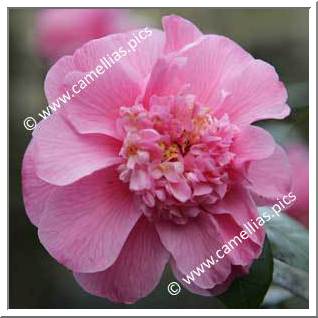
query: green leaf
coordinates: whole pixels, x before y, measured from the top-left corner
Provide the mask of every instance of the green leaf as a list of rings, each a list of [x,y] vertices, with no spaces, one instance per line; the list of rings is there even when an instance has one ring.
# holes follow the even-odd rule
[[[287,215],[282,213],[274,217],[265,225],[268,238],[270,242],[274,259],[274,264],[273,283],[282,287],[288,290],[294,294],[304,299],[308,300],[308,289],[309,280],[308,276],[309,258],[309,239],[308,230]],[[259,209],[261,215],[266,211],[272,214],[271,208],[263,207]]]
[[[267,238],[266,238],[261,256],[253,264],[248,275],[242,277],[235,280],[226,292],[218,297],[228,308],[245,309],[258,308],[262,301],[272,281],[273,265],[273,259],[270,245]]]
[[[287,264],[276,259],[274,259],[273,283],[286,289],[293,293],[295,295],[303,299],[308,300],[309,298],[309,283],[308,272],[302,270],[291,266]]]
[[[273,217],[270,221],[265,224],[267,235],[271,245],[273,257],[291,266],[308,272],[309,256],[309,242],[308,231],[299,223],[295,221],[287,215],[282,213],[278,216]],[[261,216],[266,210],[269,211],[273,214],[271,208],[259,208]]]

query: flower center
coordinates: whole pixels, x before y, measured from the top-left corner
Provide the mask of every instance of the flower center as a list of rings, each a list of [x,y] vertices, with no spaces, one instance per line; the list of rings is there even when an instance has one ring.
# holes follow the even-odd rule
[[[214,204],[225,196],[230,183],[230,170],[232,161],[235,155],[231,150],[231,146],[239,128],[230,123],[227,115],[219,119],[213,116],[211,108],[206,107],[196,102],[194,95],[160,97],[152,96],[148,111],[140,104],[129,107],[122,107],[120,113],[121,117],[118,121],[118,125],[126,134],[120,154],[126,161],[119,166],[119,178],[124,182],[129,183],[129,189],[139,197],[144,214],[151,220],[167,219],[179,224],[185,224],[189,218],[195,217],[208,205]]]

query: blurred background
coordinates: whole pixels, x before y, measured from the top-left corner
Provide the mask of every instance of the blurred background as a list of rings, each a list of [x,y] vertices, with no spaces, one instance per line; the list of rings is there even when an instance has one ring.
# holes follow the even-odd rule
[[[24,153],[31,138],[31,132],[26,130],[23,125],[24,118],[37,115],[47,104],[43,89],[44,79],[48,69],[61,54],[70,53],[87,40],[131,28],[145,26],[161,28],[161,16],[172,14],[180,15],[192,21],[205,33],[214,33],[228,36],[242,46],[256,58],[267,61],[275,67],[281,79],[287,85],[292,115],[284,121],[269,121],[260,124],[272,133],[277,141],[285,147],[288,152],[294,171],[294,185],[297,196],[297,209],[287,212],[308,227],[308,40],[308,8],[240,9],[198,8],[166,8],[164,9],[134,9],[114,11],[88,10],[76,10],[72,13],[63,10],[9,9],[9,82],[10,86],[9,121],[9,293],[9,308],[223,308],[223,304],[216,299],[207,298],[191,294],[184,290],[177,296],[171,296],[166,289],[169,282],[175,280],[168,269],[160,284],[152,294],[133,305],[114,304],[104,299],[92,296],[83,291],[74,280],[72,274],[50,257],[39,242],[36,229],[29,221],[25,213],[21,191],[21,165]],[[263,308],[306,308],[308,304],[273,286],[264,301]]]

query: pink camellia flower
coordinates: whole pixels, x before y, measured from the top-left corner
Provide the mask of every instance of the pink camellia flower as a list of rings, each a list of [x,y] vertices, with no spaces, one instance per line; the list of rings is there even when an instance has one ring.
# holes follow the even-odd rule
[[[287,145],[287,152],[288,158],[292,168],[292,189],[297,198],[294,204],[286,211],[288,214],[296,219],[308,228],[309,222],[309,162],[308,149],[304,144],[297,143]]]
[[[72,54],[74,50],[90,40],[111,34],[128,30],[136,26],[134,21],[129,15],[127,10],[121,9],[44,9],[39,12],[37,24],[37,38],[40,54],[50,60],[57,60],[58,58],[67,54]]]
[[[166,265],[170,264],[177,279],[186,275],[244,228],[243,224],[258,216],[253,196],[274,199],[289,192],[290,178],[286,155],[267,132],[251,124],[256,121],[269,118],[282,119],[289,114],[286,90],[272,66],[254,58],[233,41],[223,36],[202,34],[193,24],[177,16],[163,17],[164,32],[153,29],[151,35],[133,52],[123,58],[93,84],[71,99],[67,105],[37,127],[23,160],[23,192],[27,214],[38,230],[40,241],[54,258],[73,272],[78,283],[88,292],[117,302],[132,303],[149,294],[158,283]],[[45,91],[49,104],[53,101],[98,64],[101,57],[121,46],[125,47],[133,35],[131,31],[90,41],[72,55],[61,58],[49,71],[45,81]],[[214,295],[225,290],[234,278],[248,271],[252,263],[261,254],[265,233],[261,228],[203,275],[185,287],[198,294]]]

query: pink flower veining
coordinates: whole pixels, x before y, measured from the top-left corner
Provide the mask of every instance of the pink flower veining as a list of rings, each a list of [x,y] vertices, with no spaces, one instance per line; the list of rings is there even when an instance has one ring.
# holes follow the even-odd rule
[[[261,60],[257,60],[228,38],[216,35],[204,35],[190,22],[176,16],[163,17],[164,32],[153,29],[152,36],[140,44],[135,52],[122,59],[92,85],[70,101],[67,106],[40,124],[36,129],[23,161],[23,193],[27,213],[33,224],[37,226],[40,241],[52,256],[73,272],[78,283],[88,292],[117,302],[132,303],[149,294],[159,282],[165,267],[169,263],[177,278],[187,274],[243,229],[243,224],[258,216],[254,198],[274,199],[289,192],[290,183],[289,166],[284,152],[266,131],[250,124],[259,120],[271,118],[282,119],[289,115],[290,109],[286,103],[287,94],[273,67]],[[72,55],[61,58],[49,71],[45,83],[46,96],[49,102],[53,101],[72,85],[75,80],[97,66],[100,57],[126,43],[132,34],[128,32],[90,41]],[[186,288],[201,295],[214,295],[225,290],[235,277],[249,271],[250,266],[261,254],[265,233],[261,228],[234,251]]]

